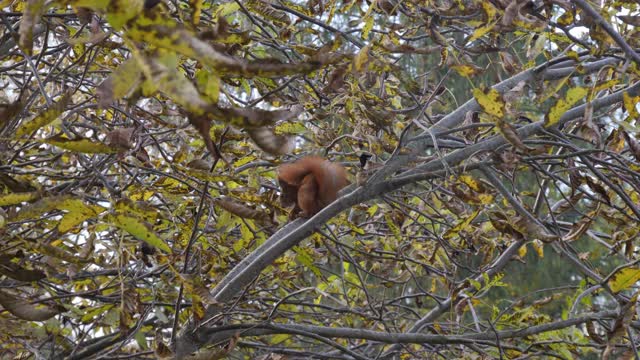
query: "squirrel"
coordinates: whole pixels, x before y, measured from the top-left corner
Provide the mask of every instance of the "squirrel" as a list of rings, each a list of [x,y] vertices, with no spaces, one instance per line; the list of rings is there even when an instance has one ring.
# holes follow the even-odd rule
[[[290,217],[295,217],[299,212],[301,217],[306,218],[313,216],[336,199],[338,191],[345,187],[348,183],[346,170],[343,166],[315,156],[307,156],[293,163],[281,165],[278,169],[278,180],[282,190],[281,195],[281,202],[283,206],[288,206],[295,205]]]

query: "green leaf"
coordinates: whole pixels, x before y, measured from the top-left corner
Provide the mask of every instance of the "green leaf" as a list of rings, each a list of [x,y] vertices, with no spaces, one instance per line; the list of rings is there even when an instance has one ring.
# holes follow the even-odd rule
[[[319,278],[321,277],[321,273],[319,269],[314,264],[312,255],[308,249],[302,248],[297,246],[293,248],[296,254],[296,261],[297,261],[311,271]]]

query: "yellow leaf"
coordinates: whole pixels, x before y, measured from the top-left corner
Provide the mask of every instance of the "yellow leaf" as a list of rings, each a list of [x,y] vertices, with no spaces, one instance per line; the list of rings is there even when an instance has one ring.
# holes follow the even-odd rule
[[[621,291],[629,288],[635,284],[636,282],[640,280],[640,269],[636,268],[624,268],[611,277],[608,282],[608,285],[615,294]]]
[[[460,75],[464,77],[468,78],[478,73],[479,69],[469,65],[453,65],[449,68],[451,68],[454,70]]]
[[[489,23],[484,26],[477,28],[472,35],[468,40],[469,41],[473,41],[483,36],[493,29],[496,23],[497,22],[491,22],[493,23]]]
[[[518,254],[520,258],[524,258],[526,256],[527,252],[527,248],[526,244],[520,247],[518,251]]]
[[[472,177],[468,175],[463,175],[459,177],[459,180],[465,184],[474,191],[479,192],[483,191],[483,187],[482,186],[477,180]]]
[[[240,9],[240,5],[236,2],[228,2],[218,6],[213,17],[214,18],[223,17],[228,15],[239,10]]]
[[[64,196],[55,196],[43,198],[36,202],[23,207],[21,209],[13,218],[12,216],[12,221],[20,221],[28,219],[37,218],[41,217],[45,213],[57,209],[57,206],[66,199],[70,198],[70,196],[66,195]]]
[[[73,2],[73,6],[77,8],[81,7],[88,8],[94,10],[105,10],[109,4],[110,0],[78,0]]]
[[[274,130],[276,134],[280,135],[283,134],[293,134],[295,135],[303,133],[307,131],[307,129],[304,125],[304,124],[298,122],[294,123],[288,122],[284,122],[275,126]]]
[[[602,90],[609,89],[616,85],[620,83],[620,79],[612,79],[599,84],[595,87],[593,88],[593,92],[598,92]],[[623,93],[623,96],[627,95],[627,93]],[[640,99],[640,97],[637,98]]]
[[[540,258],[544,258],[544,247],[542,241],[537,239],[532,242],[532,245],[537,254]]]
[[[538,99],[538,103],[541,104],[553,96],[558,94],[561,90],[566,84],[571,77],[571,75],[569,75],[555,82],[555,86],[551,87],[549,86],[549,82],[548,82],[544,84],[545,92],[546,92],[543,96]]]
[[[394,221],[390,213],[385,213],[384,218],[385,216],[386,223],[389,228],[395,236],[399,239],[402,235],[400,229]]]
[[[480,211],[476,210],[468,217],[462,221],[452,228],[446,231],[443,237],[446,240],[453,238],[456,235],[462,230],[466,229],[469,225],[478,215]]]
[[[355,70],[360,71],[363,69],[368,60],[368,53],[370,49],[370,45],[367,45],[361,49],[359,53],[355,56],[354,60],[354,64]]]
[[[490,2],[486,1],[482,1],[481,4],[483,9],[486,14],[488,19],[491,20],[495,19],[497,14],[497,10]]]
[[[88,139],[83,138],[75,139],[69,139],[62,136],[57,136],[46,139],[42,142],[59,147],[73,152],[88,153],[102,153],[106,154],[113,153],[117,153],[117,149],[111,147],[102,143],[92,141]]]
[[[568,90],[564,98],[560,99],[554,104],[545,118],[545,127],[549,127],[555,125],[566,112],[571,109],[571,107],[579,101],[585,98],[588,92],[587,88],[579,87],[575,87]]]
[[[197,25],[198,24],[200,23],[200,19],[202,10],[203,0],[192,0],[191,2],[190,0],[191,9],[193,16],[193,23]]]
[[[368,40],[368,36],[373,27],[374,23],[374,18],[373,16],[369,16],[366,20],[362,30],[362,38],[366,40],[367,38]]]
[[[364,235],[366,232],[362,229],[358,227],[354,224],[351,222],[347,222],[347,224],[352,231],[360,235]]]
[[[64,233],[88,219],[95,217],[105,210],[103,207],[95,205],[90,205],[85,203],[79,199],[67,199],[57,206],[58,209],[69,211],[62,217],[58,226],[58,231]]]
[[[213,103],[217,103],[219,99],[220,89],[220,78],[215,74],[208,71],[198,70],[196,73],[196,79],[198,83],[198,87],[203,90],[203,91]]]
[[[573,24],[574,20],[573,12],[565,10],[563,14],[557,19],[557,23],[562,26],[568,26],[572,24]]]
[[[22,124],[16,131],[16,138],[19,138],[25,135],[29,135],[33,132],[50,123],[56,119],[59,115],[63,113],[66,107],[69,102],[70,98],[69,94],[66,94],[57,102],[51,106],[46,110],[40,113],[33,119]]]
[[[632,96],[627,93],[629,92],[624,92],[623,94],[623,98],[624,106],[628,113],[629,113],[629,117],[636,119],[640,117],[640,115],[637,109],[637,106],[640,102],[640,96]]]
[[[305,267],[310,270],[319,278],[322,276],[320,270],[314,265],[313,260],[313,254],[307,249],[296,246],[292,249],[296,252],[296,260]]]
[[[477,195],[478,199],[482,205],[486,205],[490,204],[494,202],[494,196],[491,194],[486,193],[482,193]]]
[[[129,59],[117,67],[106,80],[99,85],[96,91],[99,101],[99,105],[102,107],[106,107],[114,101],[124,97],[140,86],[142,78],[142,69],[139,63],[133,59]]]
[[[106,17],[108,22],[112,25],[115,30],[120,30],[127,22],[135,17],[143,11],[143,0],[112,0],[109,2],[108,11]]]
[[[504,110],[505,106],[500,93],[496,90],[491,88],[487,91],[483,91],[483,90],[479,88],[474,88],[473,93],[474,97],[480,106],[485,112],[498,118],[502,118],[504,114]]]
[[[0,195],[0,206],[5,206],[14,205],[33,200],[37,199],[39,195],[38,192],[25,192],[23,193],[14,193],[4,194]]]
[[[170,247],[160,238],[154,233],[150,225],[137,217],[127,215],[122,213],[117,212],[107,218],[111,224],[127,232],[137,238],[147,243],[168,253],[172,252],[171,251]]]

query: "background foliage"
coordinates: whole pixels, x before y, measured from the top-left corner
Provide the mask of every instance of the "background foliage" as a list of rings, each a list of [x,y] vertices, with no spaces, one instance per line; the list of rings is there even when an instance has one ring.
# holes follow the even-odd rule
[[[340,359],[399,358],[523,359],[528,358],[638,358],[637,297],[640,145],[637,140],[640,96],[640,2],[628,0],[593,3],[583,0],[407,1],[385,0],[234,1],[0,0],[0,97],[0,350],[3,358],[69,359],[182,358]],[[278,201],[277,164],[315,153],[347,165],[353,181],[339,200],[308,221],[291,221]]]

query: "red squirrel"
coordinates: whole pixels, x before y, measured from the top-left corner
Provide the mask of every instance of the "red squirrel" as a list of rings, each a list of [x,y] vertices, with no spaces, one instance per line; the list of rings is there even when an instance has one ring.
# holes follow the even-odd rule
[[[336,199],[338,191],[345,187],[348,183],[346,170],[343,166],[315,156],[307,156],[293,163],[281,165],[278,169],[278,180],[282,189],[281,198],[281,202],[283,206],[288,206],[295,205],[292,214],[293,218],[299,211],[301,217],[306,218],[313,216]]]

